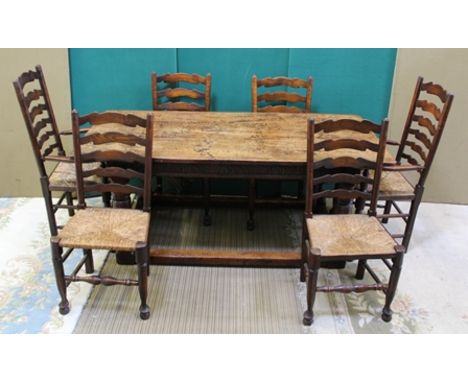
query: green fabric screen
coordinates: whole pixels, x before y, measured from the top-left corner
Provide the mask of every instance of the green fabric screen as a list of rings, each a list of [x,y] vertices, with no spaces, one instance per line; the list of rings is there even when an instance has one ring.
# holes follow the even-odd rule
[[[292,77],[306,77],[311,74],[314,79],[314,84],[312,104],[312,111],[322,113],[357,114],[374,121],[379,122],[387,116],[390,96],[391,92],[396,55],[396,49],[291,49],[289,55],[289,68],[288,75]]]
[[[132,109],[151,110],[151,91],[150,74],[154,71],[159,73],[178,71],[193,72],[201,74],[211,73],[213,77],[212,98],[213,111],[250,111],[251,106],[250,85],[251,76],[256,73],[258,77],[279,75],[305,77],[312,75],[314,79],[314,88],[312,110],[316,112],[358,114],[375,121],[379,121],[387,115],[397,49],[215,49],[193,49],[70,49],[70,69],[73,107],[81,113],[111,109]]]
[[[251,111],[251,78],[254,73],[260,78],[267,76],[314,77],[312,112],[358,114],[368,119],[378,121],[387,116],[397,49],[210,49],[186,49],[70,49],[70,72],[73,106],[81,114],[112,109],[141,110],[152,110],[150,73],[181,72],[204,74],[212,73],[212,111]],[[280,194],[296,194],[297,182],[271,182],[265,183],[259,182],[259,195],[272,196]],[[247,193],[246,183],[228,180],[213,183],[213,193]],[[188,192],[201,192],[201,182],[190,182],[182,188]]]
[[[73,107],[81,114],[97,111],[99,112],[110,109],[137,109],[152,110],[151,85],[151,74],[154,70],[159,73],[177,71],[177,49],[70,49],[69,53],[72,96]]]

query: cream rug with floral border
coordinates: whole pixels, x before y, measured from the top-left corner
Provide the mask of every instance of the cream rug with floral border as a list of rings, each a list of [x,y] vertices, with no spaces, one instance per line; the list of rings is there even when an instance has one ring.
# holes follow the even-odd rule
[[[71,333],[74,328],[91,290],[92,285],[81,283],[72,283],[68,291],[73,308],[68,316],[63,316],[58,313],[57,305],[59,300],[55,280],[51,258],[51,253],[49,241],[50,235],[43,198],[0,198],[0,333]],[[105,251],[96,251],[94,258],[97,271],[101,267],[105,256]],[[79,259],[80,253],[75,253],[70,257],[66,269],[71,270]],[[60,210],[58,214],[59,224],[67,220],[69,216],[65,210]]]
[[[395,313],[390,325],[379,319],[384,296],[376,291],[359,294],[319,293],[315,307],[315,324],[308,328],[301,325],[302,313],[305,307],[305,284],[298,282],[298,271],[291,269],[254,269],[186,267],[153,267],[150,277],[150,304],[153,312],[150,320],[144,322],[138,318],[138,294],[136,288],[92,286],[84,283],[73,283],[68,291],[72,309],[68,316],[61,316],[57,310],[58,297],[51,263],[48,226],[42,198],[0,198],[0,333],[169,333],[468,333],[468,293],[466,271],[468,267],[468,237],[465,224],[468,219],[468,207],[425,203],[421,206],[411,247],[406,256],[398,290],[393,306]],[[262,246],[268,230],[282,231],[283,227],[288,234],[274,245],[298,247],[300,227],[300,211],[282,211],[275,220],[268,212],[258,214],[258,227],[264,220],[265,230],[258,230],[254,246]],[[344,270],[321,270],[319,283],[323,285],[354,283],[355,264],[348,264]],[[111,256],[104,266],[105,273],[134,277],[135,267],[117,265]],[[201,214],[195,210],[174,212],[162,212],[179,224],[186,222],[194,226],[192,219],[199,220]],[[97,272],[103,264],[105,253],[100,251],[95,254],[95,263]],[[236,212],[229,214],[231,222],[240,219],[244,228],[245,211],[240,211],[238,218]],[[194,235],[200,237],[200,230],[183,229],[184,240]],[[384,265],[376,264],[377,271],[385,280],[388,273]],[[176,230],[177,224],[164,224],[160,229]],[[182,240],[173,231],[170,240]],[[66,212],[62,211],[61,220],[67,220]],[[390,229],[397,228],[391,222]]]

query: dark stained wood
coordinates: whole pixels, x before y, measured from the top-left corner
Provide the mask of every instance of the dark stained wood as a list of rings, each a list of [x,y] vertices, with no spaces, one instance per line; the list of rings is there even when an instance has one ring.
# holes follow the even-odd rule
[[[153,120],[151,114],[145,119],[130,115],[122,115],[115,113],[95,113],[79,117],[78,112],[72,111],[72,128],[75,156],[76,182],[78,198],[78,208],[86,210],[85,194],[93,192],[107,193],[112,192],[122,195],[135,194],[143,196],[143,210],[149,213],[151,206],[152,154],[153,136]],[[102,275],[78,276],[78,273],[84,265],[87,273],[94,273],[94,267],[91,249],[104,249],[115,250],[119,245],[114,243],[114,247],[109,248],[110,238],[116,236],[114,232],[102,231],[85,244],[87,248],[83,249],[83,241],[73,242],[73,233],[67,233],[72,239],[63,237],[64,232],[70,231],[72,223],[85,226],[73,220],[82,217],[89,223],[89,215],[87,221],[85,211],[81,211],[64,226],[61,235],[52,235],[51,242],[55,275],[60,296],[59,313],[64,314],[69,313],[70,307],[67,298],[67,288],[71,282],[86,282],[95,285],[102,284],[107,286],[116,285],[138,286],[141,303],[139,308],[140,318],[148,319],[150,315],[150,309],[147,303],[147,279],[149,272],[149,254],[147,232],[149,232],[149,214],[142,214],[143,220],[147,219],[147,227],[143,227],[143,233],[144,241],[139,241],[134,245],[135,255],[138,271],[138,280],[122,279]],[[64,263],[75,247],[82,248],[84,255],[70,274],[65,274]],[[80,126],[87,123],[92,123],[97,127],[111,123],[115,125],[120,124],[120,128],[110,132],[89,131],[83,136]],[[130,161],[139,157],[140,167],[132,169],[122,158],[122,153],[130,157]],[[105,160],[104,168],[100,168],[88,170],[84,168],[84,164],[89,163],[100,162]],[[85,182],[85,178],[93,175],[101,175],[105,181],[101,183]],[[128,182],[135,177],[143,180],[143,187],[133,186]],[[127,153],[126,148],[136,149],[140,145],[140,150],[143,154],[138,155],[138,151]],[[144,131],[144,139],[135,133],[139,129]],[[68,249],[62,257],[63,248],[66,244]],[[115,226],[122,222],[114,222]],[[97,151],[93,146],[99,147]],[[84,234],[77,232],[78,236]]]
[[[252,98],[252,112],[279,112],[302,113],[310,113],[311,108],[313,81],[311,76],[306,81],[298,78],[278,77],[271,77],[262,79],[258,79],[255,75],[252,78],[251,86]],[[258,88],[265,87],[272,87],[274,86],[284,86],[294,88],[304,88],[306,93],[305,96],[298,93],[294,93],[282,91],[272,92],[268,92],[261,94],[258,93]],[[259,102],[271,102],[275,103],[280,102],[280,105],[273,105],[259,106]],[[288,105],[287,103],[301,103],[305,105],[301,107]]]
[[[420,108],[424,111],[428,112],[432,114],[436,120],[440,120],[442,113],[440,109],[433,103],[429,101],[425,100],[417,100],[416,103],[416,107]]]
[[[271,267],[298,267],[301,260],[301,256],[300,252],[252,251],[237,251],[204,249],[184,249],[180,248],[174,249],[151,247],[150,252],[150,259],[152,264],[190,265],[221,266],[248,266]]]
[[[261,79],[257,79],[257,86],[260,87],[286,86],[296,88],[305,88],[309,86],[309,80],[311,77],[307,80],[296,78],[292,78],[281,76],[276,77],[270,77]]]
[[[144,195],[143,208],[146,212],[150,210],[151,198],[150,199],[152,170],[151,159],[153,143],[153,118],[150,113],[145,120],[133,115],[123,115],[115,113],[106,113],[85,115],[80,117],[76,111],[72,112],[74,148],[77,178],[78,206],[86,207],[84,195],[89,192],[111,192],[121,194],[128,194],[135,193],[139,195]],[[92,171],[86,171],[82,168],[84,163],[94,163],[103,162],[110,163],[111,169],[103,169]],[[99,173],[104,174],[108,182],[97,184],[88,184],[84,182],[84,177]],[[80,124],[92,123],[98,129],[90,129],[85,135],[81,136]],[[139,187],[129,184],[129,181],[136,177],[144,180],[143,187]],[[136,168],[129,169],[128,163],[139,163],[144,165],[144,170],[139,172]],[[106,126],[113,123],[116,130],[101,132],[98,126]],[[148,157],[151,165],[146,166]],[[120,174],[116,177],[112,177],[111,174]],[[140,137],[144,134],[145,138]]]
[[[205,94],[195,89],[175,88],[169,88],[157,92],[158,97],[166,97],[170,98],[185,97],[196,99],[204,98]]]
[[[30,140],[39,173],[41,188],[45,201],[50,231],[51,235],[57,235],[58,228],[55,216],[55,212],[62,207],[61,203],[66,202],[66,207],[73,207],[72,193],[75,189],[67,186],[60,191],[64,192],[59,198],[59,202],[55,205],[52,200],[52,191],[49,180],[50,174],[45,165],[45,162],[50,160],[57,161],[70,161],[71,159],[66,156],[58,129],[48,92],[43,72],[41,66],[37,65],[35,69],[21,74],[13,83],[16,94],[25,123]],[[29,89],[26,94],[25,88],[27,84]],[[40,120],[38,116],[44,116]]]
[[[159,75],[152,73],[151,80],[152,86],[153,110],[182,111],[209,111],[211,102],[211,75],[202,76],[198,74],[178,73],[170,73]],[[200,84],[204,85],[204,92],[195,89],[182,87],[179,83]],[[202,101],[201,103],[180,101],[181,98],[188,98]],[[161,98],[166,98],[168,102],[162,102]],[[159,89],[158,86],[166,86],[166,88]]]
[[[423,77],[418,77],[405,125],[399,144],[395,166],[386,166],[385,171],[417,171],[417,180],[412,195],[401,195],[396,192],[388,195],[382,194],[378,198],[385,201],[384,210],[380,217],[385,224],[389,218],[402,218],[406,224],[404,235],[395,235],[402,238],[402,244],[407,250],[409,246],[418,208],[424,192],[424,186],[437,150],[446,122],[453,100],[453,95],[449,93],[440,85],[431,82],[425,83]],[[409,212],[403,213],[397,202],[403,200],[411,202]],[[434,101],[426,99],[428,94],[438,97]],[[420,115],[421,111],[429,113],[431,118]],[[397,209],[398,213],[392,213],[392,208]],[[435,124],[430,120],[434,118]]]
[[[393,316],[390,306],[394,297],[401,268],[401,264],[405,248],[396,244],[392,247],[393,240],[388,233],[383,235],[386,245],[375,247],[373,252],[367,253],[355,250],[355,248],[367,248],[362,245],[363,239],[356,232],[346,233],[346,240],[349,234],[349,244],[342,239],[333,244],[333,253],[327,253],[326,244],[344,228],[336,227],[337,232],[331,232],[327,224],[322,232],[327,238],[318,238],[320,231],[309,231],[314,221],[314,205],[324,198],[357,199],[370,200],[369,217],[363,219],[372,224],[380,224],[375,220],[379,185],[383,167],[388,126],[388,121],[384,120],[381,125],[370,126],[371,122],[351,120],[343,121],[325,121],[317,124],[311,119],[308,126],[307,159],[306,204],[302,242],[302,252],[301,281],[307,281],[307,307],[303,319],[304,325],[311,325],[314,320],[313,308],[317,292],[359,293],[373,290],[382,291],[387,295],[382,313],[382,320],[389,322]],[[355,278],[362,279],[366,269],[377,284],[325,286],[317,286],[318,274],[321,267],[336,260],[359,261]],[[341,129],[351,128],[358,131],[361,123],[379,135],[378,145],[371,141],[364,145],[361,140],[354,142],[350,139],[332,140],[317,138],[317,134],[328,130],[337,133]],[[365,261],[372,259],[393,259],[389,284],[382,284],[375,273]],[[373,160],[358,158],[351,158],[342,150],[351,148],[366,149],[374,152]],[[316,150],[329,149],[331,157],[317,161]],[[325,224],[326,220],[315,219],[315,227],[320,223]],[[321,187],[324,183],[333,185],[333,189]],[[331,151],[341,151],[340,155],[332,155]],[[348,251],[347,246],[354,248],[353,252]],[[325,170],[322,163],[326,163]],[[326,171],[335,171],[327,174]]]
[[[319,121],[348,118],[360,121],[361,117],[355,116],[305,113],[301,114],[277,113],[268,114],[244,113],[230,113],[166,112],[154,111],[154,132],[153,161],[155,174],[166,176],[225,178],[295,179],[306,180],[307,128],[308,119]],[[334,140],[354,138],[358,142],[366,139],[373,143],[380,142],[367,123],[363,123],[365,133],[350,130],[345,133],[335,131],[317,133],[318,143],[326,138]],[[216,261],[207,260],[207,264],[230,265],[243,265],[237,254],[233,253]],[[165,264],[186,262],[192,264],[198,264],[198,254],[188,250],[187,260],[177,261],[177,256],[165,258]],[[117,129],[113,124],[103,124],[92,128],[88,132],[107,132]],[[176,203],[187,202],[187,197],[175,197]],[[143,117],[146,111],[125,111]],[[125,254],[118,258],[119,263],[126,263]],[[362,157],[366,151],[348,150],[348,154],[357,151]],[[238,198],[238,204],[246,204],[246,198]],[[258,200],[254,202],[260,204],[270,203],[268,200]],[[273,258],[268,264],[273,265],[281,261]],[[394,164],[394,160],[388,153],[388,164]],[[331,155],[334,150],[318,156],[319,158]],[[190,199],[202,202],[202,196]],[[209,202],[218,200],[218,197],[211,197]],[[285,199],[282,204],[292,202]],[[223,202],[233,201],[229,200],[221,198]],[[145,130],[138,130],[139,135]],[[152,262],[157,263],[151,255]],[[289,129],[286,133],[284,125]],[[363,178],[355,178],[360,182]]]
[[[449,96],[447,92],[441,85],[430,82],[431,83],[423,83],[421,86],[421,90],[426,92],[430,94],[438,96],[443,103],[447,101]]]
[[[317,133],[315,121],[311,119],[308,124],[307,179],[306,209],[304,214],[309,217],[313,217],[312,208],[315,200],[325,198],[354,199],[358,198],[371,201],[369,215],[375,215],[377,200],[377,194],[375,190],[379,187],[381,172],[384,161],[388,121],[384,121],[380,126],[369,121],[358,121],[350,119],[324,121],[317,124]],[[361,124],[364,130],[377,133],[380,137],[377,144],[373,141],[368,141],[348,139],[327,139],[320,135],[323,131],[336,133],[341,130],[346,134],[349,130],[358,132]],[[323,179],[334,185],[334,189],[324,189],[315,187],[316,184],[323,184]],[[364,149],[374,153],[373,160],[359,157]],[[368,180],[363,180],[363,171],[374,170],[374,178],[368,177]],[[325,176],[315,176],[315,172],[334,170],[340,171],[332,175],[325,172]],[[373,186],[362,189],[354,187],[364,182]],[[323,160],[315,153],[325,149],[326,154]],[[352,158],[349,153],[350,149],[356,151]],[[314,183],[318,177],[320,183]],[[349,169],[356,170],[349,174]]]

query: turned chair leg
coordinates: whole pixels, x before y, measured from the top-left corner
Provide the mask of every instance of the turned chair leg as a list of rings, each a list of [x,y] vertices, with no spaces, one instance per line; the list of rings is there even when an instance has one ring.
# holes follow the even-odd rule
[[[315,300],[317,290],[317,286],[318,274],[320,266],[320,261],[318,257],[313,255],[309,254],[309,259],[307,265],[307,309],[304,313],[303,320],[303,325],[310,326],[314,320],[313,307]]]
[[[300,278],[300,282],[304,282],[306,281],[307,269],[306,264],[308,255],[308,251],[306,243],[308,232],[307,234],[306,222],[304,218],[302,233],[301,244],[302,253],[301,251],[301,257]]]
[[[304,197],[304,180],[299,180],[298,183],[298,190],[297,195],[299,200],[303,199]]]
[[[85,272],[88,274],[94,273],[95,269],[94,267],[94,263],[92,251],[91,249],[83,249],[83,252],[86,257],[85,268]]]
[[[366,260],[359,260],[358,263],[357,269],[355,277],[356,279],[361,280],[363,279],[365,271]]]
[[[247,222],[247,229],[250,230],[254,230],[255,225],[254,220],[255,199],[256,197],[256,183],[255,179],[251,178],[250,180],[249,178],[249,189],[248,202],[249,218]]]
[[[70,310],[69,301],[67,300],[67,296],[66,289],[67,289],[63,264],[62,257],[61,258],[62,251],[57,242],[51,239],[52,258],[57,287],[61,298],[59,305],[59,310],[60,314],[64,315],[68,314]]]
[[[210,214],[210,182],[209,178],[204,178],[203,180],[204,194],[204,212],[203,225],[205,226],[209,226],[213,223],[212,222]]]
[[[104,207],[110,208],[111,206],[111,193],[109,192],[103,192],[102,195],[102,200]]]
[[[393,201],[389,200],[385,202],[384,210],[383,214],[389,214],[391,211],[392,206],[392,202]],[[389,218],[384,218],[381,220],[383,224],[389,223],[388,222]]]
[[[361,214],[363,211],[365,207],[365,199],[361,198],[357,198],[355,201],[355,214]]]
[[[71,192],[66,192],[66,198],[68,207],[69,206],[73,206],[73,197]],[[74,209],[68,209],[68,214],[70,217],[74,216]]]
[[[401,271],[402,264],[403,258],[403,252],[399,252],[394,260],[387,289],[386,294],[385,304],[382,313],[382,320],[386,322],[390,322],[392,318],[391,304],[395,295],[399,278]]]
[[[145,320],[150,317],[150,308],[147,304],[147,296],[148,260],[148,247],[146,244],[143,246],[137,247],[136,252],[136,256],[138,271],[138,286],[141,303],[139,310],[141,319]]]

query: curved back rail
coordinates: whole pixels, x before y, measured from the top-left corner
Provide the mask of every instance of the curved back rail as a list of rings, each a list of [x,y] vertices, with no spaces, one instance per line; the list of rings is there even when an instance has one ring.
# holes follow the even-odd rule
[[[270,77],[259,79],[254,75],[251,82],[252,100],[252,112],[275,112],[298,113],[309,113],[311,110],[313,81],[312,76],[305,80],[297,78],[279,77]],[[258,94],[258,88],[264,87],[267,88],[281,86],[292,88],[301,88],[305,89],[306,96],[298,93],[283,91],[269,92]],[[295,103],[304,104],[304,107],[291,106],[287,103]],[[262,101],[267,106],[258,106]]]
[[[84,196],[86,192],[97,192],[101,193],[110,192],[125,194],[136,194],[143,197],[143,210],[149,211],[151,203],[152,152],[153,136],[153,118],[150,113],[145,120],[132,114],[106,113],[96,113],[80,116],[74,110],[72,114],[73,126],[73,136],[77,179],[78,205],[81,209],[86,206]],[[92,176],[102,177],[108,181],[102,183],[86,182],[87,178]],[[101,162],[103,166],[89,170],[83,164]],[[80,125],[91,124],[92,128],[83,136],[80,130]],[[142,185],[130,184],[135,180],[139,180]],[[102,129],[98,128],[102,124]]]
[[[196,111],[209,111],[211,102],[211,74],[203,76],[197,74],[177,73],[169,73],[159,76],[155,73],[152,73],[152,88],[153,110]],[[193,88],[182,87],[179,83],[187,83],[195,85],[199,84],[203,85],[203,91]],[[181,101],[184,99],[189,99],[195,102]],[[166,102],[161,101],[165,98]]]
[[[381,125],[375,124],[367,120],[358,121],[352,120],[328,120],[317,124],[311,118],[308,122],[307,160],[306,217],[312,217],[312,207],[315,200],[322,198],[354,199],[359,198],[370,201],[369,214],[375,216],[376,212],[377,195],[379,187],[384,158],[388,124],[387,120],[382,121]],[[363,133],[363,139],[351,139],[346,137],[346,131]],[[379,136],[377,144],[375,139],[371,140],[369,134],[374,134]],[[338,137],[342,133],[343,138]]]
[[[418,183],[422,188],[426,180],[434,157],[438,147],[453,100],[453,95],[447,92],[442,86],[429,82],[424,82],[423,77],[418,77],[417,83],[415,89],[396,158],[397,163],[401,163],[403,160],[413,165],[422,167]]]
[[[22,73],[13,83],[18,100],[26,126],[41,177],[47,177],[44,161],[46,157],[52,154],[56,154],[60,156],[65,156],[65,152],[58,129],[55,117],[50,100],[43,72],[41,66],[37,65],[34,70]]]

